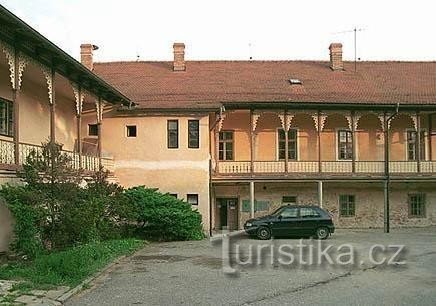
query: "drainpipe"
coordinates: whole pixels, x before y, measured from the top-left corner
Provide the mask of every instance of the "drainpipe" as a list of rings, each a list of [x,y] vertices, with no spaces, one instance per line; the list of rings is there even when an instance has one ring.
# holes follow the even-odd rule
[[[395,113],[387,117],[386,111],[384,114],[384,129],[385,127],[384,135],[385,139],[384,143],[385,149],[385,169],[384,192],[384,232],[389,234],[390,230],[390,219],[389,215],[390,205],[390,184],[389,155],[389,140],[390,136],[389,129],[389,124],[392,119],[399,113],[399,103],[396,103]]]

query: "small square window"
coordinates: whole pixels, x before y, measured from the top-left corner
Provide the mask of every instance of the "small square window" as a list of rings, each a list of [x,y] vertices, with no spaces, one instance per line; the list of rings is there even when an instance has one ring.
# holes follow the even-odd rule
[[[88,124],[88,136],[98,136],[98,125],[96,124]]]
[[[177,199],[178,198],[178,194],[176,193],[169,193],[169,195]]]
[[[295,196],[283,196],[282,199],[282,204],[285,205],[296,205],[297,203],[297,197]]]
[[[136,137],[137,135],[137,129],[136,125],[128,125],[127,127],[126,125],[127,137]]]
[[[187,202],[192,205],[198,205],[198,194],[188,194],[187,197]]]

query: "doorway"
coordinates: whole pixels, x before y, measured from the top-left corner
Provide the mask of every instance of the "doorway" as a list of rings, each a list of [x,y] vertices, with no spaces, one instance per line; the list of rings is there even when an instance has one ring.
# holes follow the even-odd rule
[[[221,230],[226,228],[231,231],[238,229],[238,198],[217,198],[216,201],[217,208],[216,221],[216,229]]]

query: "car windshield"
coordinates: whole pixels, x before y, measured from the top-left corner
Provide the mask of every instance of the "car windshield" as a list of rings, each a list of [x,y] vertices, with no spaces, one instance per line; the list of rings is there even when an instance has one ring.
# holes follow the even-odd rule
[[[272,216],[276,216],[280,215],[281,211],[285,208],[284,207],[280,207],[274,211],[271,215]]]

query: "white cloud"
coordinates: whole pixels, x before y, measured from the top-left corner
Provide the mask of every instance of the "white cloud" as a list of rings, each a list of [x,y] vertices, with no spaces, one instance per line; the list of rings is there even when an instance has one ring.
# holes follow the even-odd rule
[[[335,41],[344,42],[344,55],[348,60],[354,57],[353,32],[338,34],[334,33],[352,29],[356,26],[365,30],[358,33],[358,56],[365,60],[379,59],[400,60],[434,60],[436,56],[436,41],[432,38],[436,23],[433,16],[434,8],[432,1],[359,1],[332,0],[278,1],[194,0],[176,1],[164,0],[144,1],[126,0],[122,1],[84,0],[40,0],[26,1],[4,0],[4,5],[66,51],[78,59],[80,42],[92,42],[102,47],[96,54],[96,60],[135,60],[138,53],[145,60],[172,59],[171,46],[174,41],[186,42],[187,59],[249,59],[250,50],[255,59],[328,59],[328,43]]]

